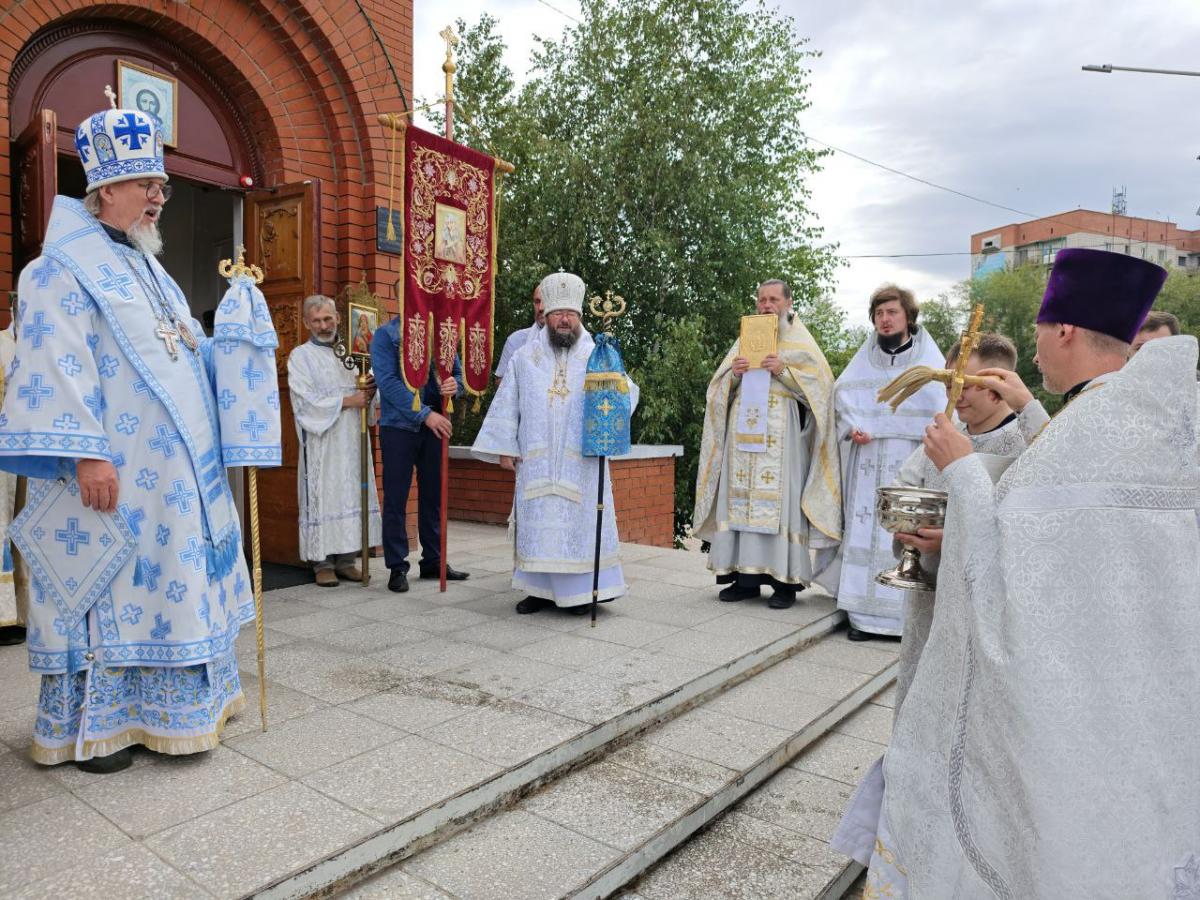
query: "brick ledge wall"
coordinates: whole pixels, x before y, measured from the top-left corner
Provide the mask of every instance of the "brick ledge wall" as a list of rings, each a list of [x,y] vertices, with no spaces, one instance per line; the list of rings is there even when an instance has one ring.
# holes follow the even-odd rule
[[[675,456],[682,454],[682,447],[639,445],[627,456],[610,460],[619,537],[622,541],[670,548],[674,542],[673,520],[674,508]],[[502,525],[508,522],[513,500],[514,475],[494,464],[485,463],[472,458],[467,447],[451,447],[448,519]],[[415,520],[415,495],[410,501],[410,518]]]

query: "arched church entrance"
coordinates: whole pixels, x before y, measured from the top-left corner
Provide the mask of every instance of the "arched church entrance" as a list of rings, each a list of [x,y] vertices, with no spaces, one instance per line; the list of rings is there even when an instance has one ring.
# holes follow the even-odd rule
[[[86,182],[74,147],[74,131],[81,121],[107,104],[104,87],[111,84],[123,105],[145,108],[159,116],[168,135],[165,162],[174,191],[161,222],[165,247],[161,260],[189,299],[193,314],[211,331],[211,317],[224,289],[216,263],[235,254],[235,245],[241,242],[243,178],[255,179],[261,169],[244,126],[223,88],[174,44],[121,22],[73,22],[49,29],[23,48],[9,77],[10,112],[17,145],[14,156],[15,270],[37,254],[53,194],[81,197]]]

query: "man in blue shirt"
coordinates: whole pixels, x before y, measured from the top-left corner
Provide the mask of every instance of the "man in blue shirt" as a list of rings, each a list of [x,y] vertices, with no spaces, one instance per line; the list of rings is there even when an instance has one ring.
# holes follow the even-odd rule
[[[398,317],[375,331],[371,344],[372,367],[381,403],[380,438],[384,485],[383,542],[385,563],[390,571],[389,590],[400,593],[408,591],[409,545],[406,523],[406,513],[414,466],[417,473],[418,497],[418,530],[422,553],[419,568],[421,578],[440,578],[441,440],[449,438],[452,428],[450,420],[435,410],[441,408],[441,398],[463,395],[461,363],[455,358],[452,378],[438,380],[435,366],[431,363],[429,377],[421,392],[419,410],[413,410],[413,393],[406,384],[399,369],[400,338]],[[465,580],[470,576],[447,565],[447,580]]]

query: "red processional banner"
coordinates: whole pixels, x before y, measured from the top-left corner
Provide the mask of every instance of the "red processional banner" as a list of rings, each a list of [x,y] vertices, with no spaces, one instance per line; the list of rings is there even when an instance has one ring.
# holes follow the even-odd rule
[[[492,356],[496,230],[495,160],[491,157],[411,125],[405,131],[403,161],[404,252],[400,294],[401,370],[406,384],[417,395],[429,379],[431,358],[435,361],[439,379],[451,376],[456,354],[460,357],[464,382],[469,393],[479,397],[488,387]]]

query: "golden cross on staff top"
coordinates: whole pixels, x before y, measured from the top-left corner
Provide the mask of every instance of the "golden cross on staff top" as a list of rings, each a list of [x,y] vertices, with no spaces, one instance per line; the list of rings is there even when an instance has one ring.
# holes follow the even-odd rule
[[[238,245],[237,249],[238,253],[237,261],[226,259],[219,262],[218,267],[219,274],[226,279],[230,279],[244,275],[248,276],[257,284],[261,284],[265,277],[263,270],[257,265],[246,265],[245,260],[245,245]]]
[[[979,339],[984,313],[984,304],[977,304],[974,308],[967,328],[961,336],[958,356],[950,378],[948,394],[948,402],[945,414],[947,418],[951,416],[964,388],[965,382],[965,368]]]
[[[610,332],[612,321],[625,313],[627,305],[624,298],[608,290],[602,299],[599,295],[593,295],[589,300],[589,310],[595,316],[601,319],[601,330],[607,333]]]

